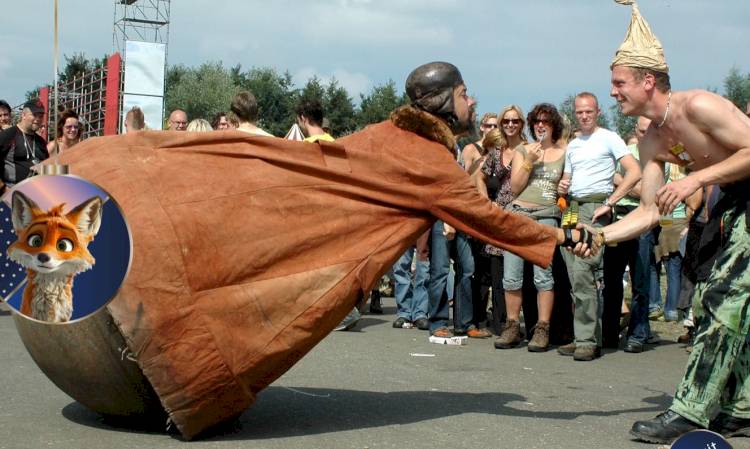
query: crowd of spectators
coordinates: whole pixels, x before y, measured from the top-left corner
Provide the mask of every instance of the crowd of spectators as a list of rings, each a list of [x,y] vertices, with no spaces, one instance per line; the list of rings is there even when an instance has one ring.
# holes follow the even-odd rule
[[[562,251],[549,268],[533,267],[514,254],[473,239],[439,220],[407,249],[390,271],[397,310],[393,328],[417,328],[439,337],[466,335],[471,338],[488,338],[495,335],[494,348],[511,349],[523,345],[531,352],[546,352],[552,344],[559,344],[558,353],[586,361],[600,357],[602,347],[637,353],[658,340],[651,332],[648,320],[685,321],[687,332],[679,341],[690,343],[692,323],[689,300],[693,281],[690,252],[710,204],[711,190],[696,193],[661,222],[661,226],[638,239],[610,247],[596,257],[584,259]],[[600,110],[596,96],[584,91],[574,98],[576,123],[571,123],[550,103],[539,103],[526,116],[517,104],[480,117],[478,139],[456,150],[455,157],[481,193],[496,206],[553,226],[575,226],[576,222],[606,224],[622,218],[638,204],[639,193],[638,138],[649,124],[642,117],[627,145],[621,136],[598,125]],[[63,110],[48,141],[42,138],[45,112],[37,99],[24,104],[14,126],[9,103],[0,100],[0,147],[4,160],[3,183],[9,187],[34,173],[33,167],[44,159],[74,147],[83,137],[83,124],[76,111]],[[257,100],[251,92],[243,91],[236,95],[227,109],[208,120],[201,118],[190,119],[183,109],[171,111],[166,122],[168,130],[197,132],[235,130],[253,135],[273,137],[257,125],[259,114]],[[306,141],[332,141],[320,103],[307,100],[296,107],[296,122]],[[136,106],[125,112],[124,133],[148,130],[143,111]],[[354,329],[363,312],[356,307],[336,330]],[[668,166],[666,183],[686,176],[683,168]],[[378,289],[372,292],[371,313],[382,313]],[[666,271],[666,298],[662,300],[661,273]],[[624,285],[630,285],[631,301],[626,301]]]

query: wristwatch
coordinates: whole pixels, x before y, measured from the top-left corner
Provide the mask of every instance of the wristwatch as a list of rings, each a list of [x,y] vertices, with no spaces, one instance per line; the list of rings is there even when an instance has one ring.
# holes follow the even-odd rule
[[[609,208],[613,208],[613,204],[611,203],[609,198],[607,198],[603,203],[603,205],[609,207]]]

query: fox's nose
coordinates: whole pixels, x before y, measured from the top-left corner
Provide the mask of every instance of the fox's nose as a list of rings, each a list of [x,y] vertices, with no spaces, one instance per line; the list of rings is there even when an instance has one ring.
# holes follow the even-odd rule
[[[41,253],[37,255],[37,259],[42,263],[46,263],[50,261],[50,256],[45,253]]]

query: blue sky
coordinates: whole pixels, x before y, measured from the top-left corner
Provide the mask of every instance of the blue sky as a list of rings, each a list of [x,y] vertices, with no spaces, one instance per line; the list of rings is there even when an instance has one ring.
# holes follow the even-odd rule
[[[459,66],[471,94],[479,101],[479,112],[496,111],[513,102],[528,110],[532,104],[544,101],[558,104],[568,95],[585,89],[594,92],[609,106],[609,62],[624,36],[630,17],[630,9],[609,0],[537,0],[524,2],[505,0],[477,0],[470,2],[454,0],[341,0],[279,1],[181,0],[172,2],[168,63],[194,65],[209,61],[221,61],[226,66],[270,66],[291,72],[298,87],[314,74],[325,80],[335,76],[355,100],[374,86],[393,79],[401,89],[409,71],[424,62],[443,59]],[[733,66],[750,73],[750,59],[747,44],[750,40],[750,5],[747,0],[640,0],[639,7],[664,45],[674,89],[713,87],[723,91],[723,79]],[[0,28],[0,96],[14,105],[21,102],[25,91],[52,80],[52,0],[4,4]],[[81,52],[97,58],[113,51],[114,1],[60,0],[60,55]],[[30,13],[29,4],[39,8]]]

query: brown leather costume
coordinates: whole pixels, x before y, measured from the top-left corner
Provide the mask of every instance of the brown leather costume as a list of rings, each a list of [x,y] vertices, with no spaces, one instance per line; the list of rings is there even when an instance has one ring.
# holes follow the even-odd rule
[[[174,423],[187,439],[213,425],[242,413],[255,400],[256,394],[288,370],[334,328],[408,246],[438,218],[471,235],[544,266],[550,263],[556,242],[552,229],[499,209],[481,196],[451,155],[455,140],[446,125],[430,114],[405,106],[389,120],[339,140],[338,145],[295,142],[231,132],[209,133],[147,132],[86,140],[60,158],[73,172],[103,187],[120,203],[133,235],[133,264],[119,295],[107,307]]]

